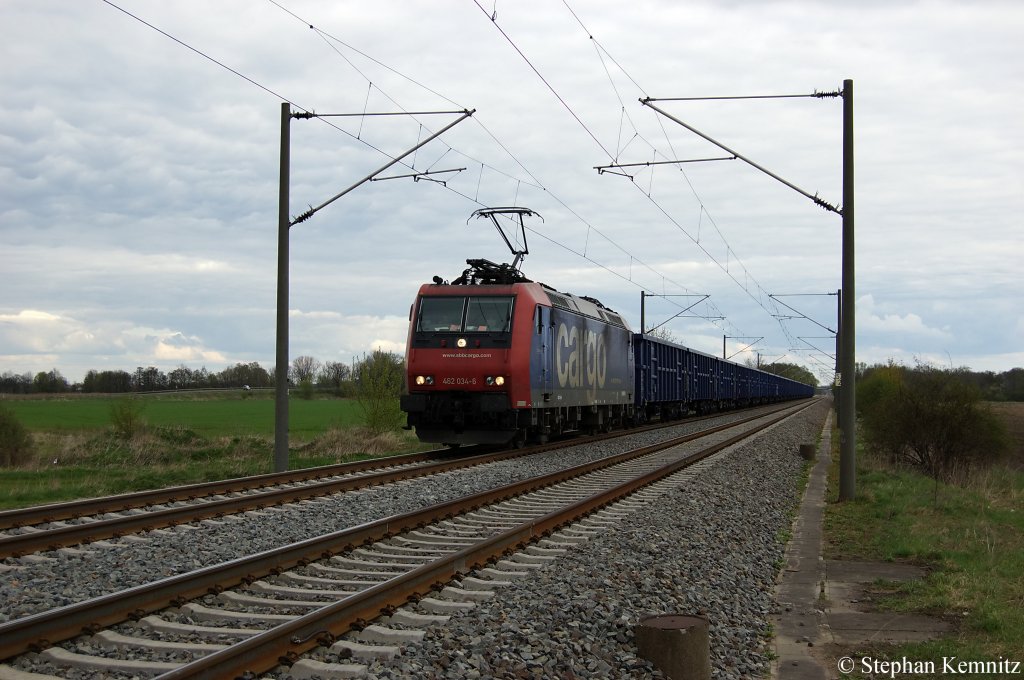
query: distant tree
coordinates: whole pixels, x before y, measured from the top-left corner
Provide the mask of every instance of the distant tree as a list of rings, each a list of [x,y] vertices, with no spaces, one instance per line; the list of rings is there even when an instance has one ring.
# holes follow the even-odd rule
[[[257,362],[238,363],[221,371],[218,375],[218,383],[224,387],[241,387],[247,385],[251,387],[267,387],[272,384],[269,373]]]
[[[143,426],[142,413],[144,409],[144,403],[140,398],[132,396],[112,400],[110,404],[110,415],[112,428],[116,437],[129,440],[139,433]]]
[[[313,389],[314,381],[319,370],[320,363],[314,358],[305,354],[294,359],[290,368],[290,380],[296,384],[298,389],[297,394],[300,398],[307,399],[312,399],[314,391]]]
[[[270,387],[272,383],[269,372],[257,362],[249,362],[245,367],[248,379],[245,384],[255,387]]]
[[[106,371],[98,372],[94,370],[90,370],[86,375],[83,381],[83,391],[94,393],[123,393],[131,391],[132,385],[132,375],[122,370]]]
[[[132,378],[132,391],[145,392],[167,389],[169,383],[166,375],[156,367],[151,366],[144,368],[138,366]]]
[[[329,361],[325,362],[317,378],[317,384],[321,386],[332,390],[336,395],[340,396],[344,395],[346,386],[350,384],[352,380],[352,371],[349,366],[341,362]]]
[[[1006,399],[1012,401],[1024,401],[1024,368],[1014,368],[1000,376],[1002,383],[1002,391]]]
[[[1005,400],[1001,376],[991,371],[975,372],[964,369],[961,373],[964,381],[976,387],[982,398],[986,400],[999,401]]]
[[[295,358],[292,363],[291,370],[291,376],[294,381],[298,383],[308,382],[312,383],[319,369],[320,364],[314,357],[304,355]]]
[[[981,399],[989,401],[1024,401],[1024,368],[1017,367],[1001,373],[995,373],[991,371],[972,371],[966,368],[959,368],[954,371],[962,382],[969,384],[976,388],[979,393]],[[858,371],[858,381],[869,376],[876,371],[885,369],[886,365],[877,364],[870,366],[860,364]]]
[[[11,394],[24,394],[30,392],[32,388],[32,377],[29,373],[21,374],[16,374],[6,370],[0,377],[0,392]]]
[[[168,387],[172,389],[193,389],[196,387],[194,374],[193,370],[182,364],[168,373]]]
[[[212,375],[208,369],[204,366],[193,372],[193,386],[197,388],[214,387],[214,380]]]
[[[799,365],[781,362],[774,362],[772,363],[759,366],[759,370],[791,379],[806,384],[814,386],[818,386],[818,379],[811,371]]]
[[[33,390],[38,393],[57,393],[66,392],[69,387],[67,380],[55,368],[48,372],[38,372],[33,380]]]
[[[644,334],[648,337],[651,337],[671,343],[677,344],[681,344],[681,340],[675,336],[675,335],[671,330],[664,326],[658,327]]]

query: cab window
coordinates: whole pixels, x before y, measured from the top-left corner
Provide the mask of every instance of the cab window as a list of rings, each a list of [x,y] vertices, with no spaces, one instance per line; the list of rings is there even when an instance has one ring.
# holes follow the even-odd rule
[[[465,325],[465,332],[506,332],[510,330],[512,297],[470,297],[468,301]]]
[[[465,301],[464,297],[423,297],[420,303],[420,310],[417,330],[429,332],[461,332]]]
[[[513,296],[473,296],[471,297],[423,297],[420,302],[417,332],[446,332],[485,333],[506,332],[510,331]]]

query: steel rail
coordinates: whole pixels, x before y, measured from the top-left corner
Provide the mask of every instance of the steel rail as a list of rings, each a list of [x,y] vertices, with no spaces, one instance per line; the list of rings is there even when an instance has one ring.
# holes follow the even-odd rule
[[[269,486],[300,482],[375,469],[387,465],[400,465],[429,460],[437,455],[430,452],[421,452],[310,468],[279,473],[271,473],[142,491],[103,497],[78,500],[0,511],[0,530],[112,512],[119,512],[149,506],[182,501],[190,501],[206,496],[250,490]]]
[[[645,473],[536,519],[532,519],[471,546],[295,619],[159,676],[158,680],[211,679],[250,677],[267,672],[280,664],[291,665],[303,653],[319,645],[329,646],[341,635],[424,595],[432,590],[493,560],[510,553],[634,492],[739,442],[789,417],[811,405],[806,404],[752,430],[744,432],[652,471]]]
[[[304,500],[463,468],[503,459],[529,455],[566,445],[560,442],[546,445],[463,457],[445,456],[440,460],[415,467],[398,467],[437,458],[427,453],[414,454],[321,467],[299,472],[279,473],[83,501],[59,504],[10,512],[7,516],[29,517],[34,510],[37,516],[54,517],[58,508],[69,514],[86,507],[105,507],[107,512],[141,507],[120,501],[127,497],[165,502],[184,500],[183,494],[202,488],[205,492],[189,498],[193,500],[207,494],[247,490],[296,481],[309,481],[325,476],[354,473],[384,467],[381,472],[339,479],[329,479],[301,487],[287,487],[262,491],[258,493],[213,500],[172,508],[19,534],[0,536],[0,558],[13,557],[201,520]],[[624,436],[629,432],[617,431],[590,440]]]
[[[14,534],[0,537],[0,558],[12,557],[146,531],[251,510],[281,505],[340,492],[350,491],[463,468],[503,459],[528,455],[537,452],[537,448],[527,449],[522,449],[465,457],[451,458],[415,467],[402,467],[359,476],[324,481],[304,487],[286,487],[267,490],[254,494],[225,498],[184,506],[151,511],[135,515],[113,518],[20,534]]]
[[[606,458],[467,496],[426,508],[385,518],[278,548],[145,584],[114,593],[0,624],[0,660],[28,652],[42,649],[64,640],[130,619],[141,617],[169,606],[179,606],[188,600],[259,579],[264,576],[306,564],[316,559],[327,558],[365,543],[379,540],[503,500],[702,437],[767,416],[762,414]],[[797,409],[789,408],[783,418],[807,407],[810,402]]]
[[[53,549],[210,518],[215,518],[249,510],[281,505],[335,493],[354,490],[476,465],[488,461],[480,459],[494,454],[484,454],[484,456],[437,462],[415,467],[405,467],[364,475],[326,481],[302,487],[286,487],[268,490],[255,494],[231,497],[122,517],[108,519],[33,532],[0,537],[0,557],[19,556],[39,551]]]

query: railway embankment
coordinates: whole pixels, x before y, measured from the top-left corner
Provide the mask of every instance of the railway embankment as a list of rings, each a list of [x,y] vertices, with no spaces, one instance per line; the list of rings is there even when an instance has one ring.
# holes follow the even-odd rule
[[[478,605],[471,615],[453,617],[446,625],[430,628],[422,640],[405,648],[399,661],[369,667],[370,675],[380,678],[594,677],[651,678],[653,667],[636,652],[634,626],[648,615],[683,612],[708,619],[712,667],[716,678],[743,679],[766,675],[774,653],[771,647],[772,615],[777,609],[773,589],[783,557],[780,536],[786,536],[800,497],[793,492],[805,468],[798,454],[799,444],[817,440],[824,420],[824,402],[746,443],[736,446],[657,499],[638,508],[626,520],[605,529],[530,578],[512,582],[495,599]]]

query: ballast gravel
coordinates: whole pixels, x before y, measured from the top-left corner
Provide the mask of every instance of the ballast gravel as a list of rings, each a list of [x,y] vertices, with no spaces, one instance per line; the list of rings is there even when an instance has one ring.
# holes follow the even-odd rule
[[[632,626],[647,614],[673,612],[702,615],[709,618],[714,678],[744,678],[762,674],[767,667],[765,640],[768,619],[774,609],[773,589],[784,549],[779,536],[789,529],[791,512],[800,499],[797,483],[803,469],[798,444],[816,441],[827,407],[823,401],[757,439],[726,454],[717,463],[605,534],[572,551],[528,581],[514,582],[494,599],[429,630],[423,642],[408,645],[399,659],[370,667],[370,677],[387,678],[519,678],[660,677],[633,649]],[[627,449],[709,426],[683,423],[667,434],[642,433],[606,442],[583,443],[571,449],[342,494],[260,512],[145,534],[147,542],[116,541],[75,551],[41,553],[47,559],[5,560],[0,587],[0,621],[11,620],[341,529],[604,457]]]
[[[826,412],[816,406],[752,442],[733,449],[706,469],[602,534],[559,558],[556,563],[501,589],[497,596],[441,626],[430,627],[422,642],[408,645],[398,661],[370,665],[369,678],[641,678],[662,677],[648,661],[637,657],[632,628],[647,615],[677,613],[708,618],[713,678],[733,680],[763,677],[770,671],[769,620],[778,608],[773,595],[785,548],[784,541],[802,493],[799,482],[805,468],[798,445],[817,441]]]

